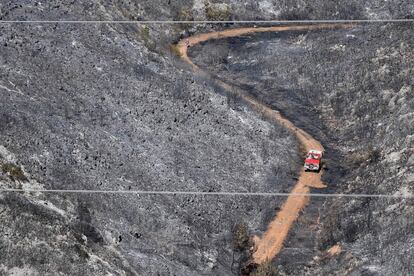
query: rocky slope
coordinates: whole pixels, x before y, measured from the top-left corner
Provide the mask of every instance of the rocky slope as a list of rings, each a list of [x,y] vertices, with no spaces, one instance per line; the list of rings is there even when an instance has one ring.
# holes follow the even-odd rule
[[[36,24],[2,24],[1,29],[1,125],[1,187],[6,188],[117,190],[207,191],[288,191],[297,170],[296,142],[288,132],[259,118],[234,101],[218,94],[210,84],[177,66],[173,55],[150,52],[147,38],[154,32],[139,26]],[[250,230],[262,228],[278,204],[278,199],[246,197],[158,196],[82,194],[63,195],[2,193],[2,222],[1,248],[6,253],[1,256],[1,273],[25,272],[42,275],[59,271],[68,275],[141,273],[145,275],[229,274],[237,267],[240,256],[234,255],[232,231],[240,223],[247,222]]]
[[[321,31],[302,33],[256,35],[243,38],[211,42],[193,50],[196,63],[212,71],[221,78],[244,88],[265,102],[284,112],[286,116],[300,126],[310,131],[327,145],[329,158],[325,178],[332,192],[373,194],[412,195],[414,178],[412,172],[414,111],[412,70],[414,61],[411,48],[414,42],[412,23],[388,24],[375,23],[357,26],[351,30]],[[345,250],[338,260],[323,264],[312,262],[311,274],[329,273],[350,272],[359,273],[366,272],[384,274],[410,274],[413,270],[413,236],[410,230],[413,226],[414,211],[412,199],[344,199],[331,199],[324,204],[319,241],[316,252],[340,243]],[[296,268],[288,267],[290,273],[300,273]]]
[[[122,190],[261,191],[289,191],[300,163],[294,138],[280,127],[267,123],[233,99],[224,97],[208,80],[195,76],[169,52],[169,44],[187,33],[229,26],[218,25],[18,24],[0,24],[0,122],[1,188],[20,188]],[[1,237],[0,270],[2,274],[52,275],[58,272],[69,275],[135,274],[152,275],[227,275],[237,271],[244,256],[235,253],[234,230],[243,220],[251,233],[262,231],[283,199],[269,198],[84,194],[2,193],[0,197]],[[252,93],[263,91],[263,99],[288,113],[310,103],[314,108],[325,106],[319,114],[325,123],[322,128],[310,123],[309,130],[331,145],[332,159],[353,156],[342,170],[348,170],[346,181],[338,182],[334,172],[325,175],[337,191],[407,193],[413,187],[409,172],[412,167],[412,77],[412,38],[409,25],[381,25],[370,27],[361,27],[352,32],[310,33],[285,39],[271,38],[260,44],[253,37],[251,51],[256,63],[245,61],[245,45],[231,49],[233,57],[238,55],[235,66],[223,55],[231,71],[223,70],[219,63],[205,65],[229,78],[235,76],[250,85]],[[143,1],[130,3],[114,1],[3,1],[0,5],[0,20],[166,20],[170,19],[197,20],[255,19],[402,18],[412,16],[411,2],[354,1],[339,5],[329,1],[315,1],[310,4],[299,1],[247,1],[242,5],[236,1],[211,2],[199,1]],[[308,268],[314,274],[337,272],[350,266],[356,272],[376,270],[380,273],[409,272],[412,256],[412,201],[387,201],[379,200],[326,202],[327,209],[339,210],[324,219],[321,240],[317,245],[321,250],[340,241],[354,256],[351,263],[347,256]],[[291,85],[298,99],[285,98],[287,91],[278,88]],[[297,273],[300,268],[284,267],[287,272]],[[256,79],[240,70],[254,70]],[[281,93],[270,95],[276,85]],[[370,216],[369,225],[363,223],[365,216]],[[364,152],[371,144],[374,151]],[[324,64],[314,70],[315,63]],[[332,60],[327,63],[326,52]],[[298,60],[303,67],[299,73]]]

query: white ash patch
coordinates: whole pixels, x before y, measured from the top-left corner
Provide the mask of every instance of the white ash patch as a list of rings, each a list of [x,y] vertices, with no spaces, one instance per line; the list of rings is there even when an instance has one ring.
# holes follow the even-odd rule
[[[273,1],[259,1],[259,10],[264,13],[266,13],[272,15],[276,17],[280,16],[280,10],[276,10],[275,7],[275,5],[271,2]]]
[[[341,44],[335,44],[334,46],[330,47],[330,50],[335,51],[339,51],[344,52],[346,50],[346,46]]]
[[[410,190],[409,187],[403,186],[405,187],[401,187],[398,191],[394,193],[394,196],[411,197],[413,196],[413,194]]]
[[[6,162],[15,163],[17,160],[14,154],[6,149],[3,145],[0,145],[0,156],[5,159]]]
[[[16,276],[26,276],[30,275],[33,276],[37,276],[41,274],[35,269],[31,267],[27,266],[19,267],[7,268],[6,266],[2,265],[0,265],[0,272],[5,273],[5,275]]]
[[[23,182],[21,183],[23,191],[24,190],[40,190],[44,189],[44,186],[40,183],[35,180],[32,179],[27,182]],[[26,176],[26,173],[25,174]]]
[[[397,163],[401,158],[401,152],[392,152],[388,154],[387,153],[385,160],[388,162],[393,163]]]

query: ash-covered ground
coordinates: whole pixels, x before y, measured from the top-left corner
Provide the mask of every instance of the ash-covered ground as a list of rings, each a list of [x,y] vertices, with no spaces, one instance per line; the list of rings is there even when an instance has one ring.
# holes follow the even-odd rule
[[[233,192],[288,191],[293,184],[298,168],[295,139],[283,128],[266,122],[232,100],[218,94],[204,81],[173,65],[173,57],[152,54],[139,42],[106,25],[1,25],[1,87],[2,91],[1,116],[2,165],[13,164],[23,167],[28,181],[15,179],[3,169],[2,187],[19,188],[110,190],[189,191],[211,192],[218,191]],[[69,197],[46,194],[38,196],[2,193],[4,230],[11,235],[1,235],[2,247],[8,253],[2,255],[3,271],[24,265],[40,273],[57,268],[70,274],[81,272],[101,274],[105,271],[116,272],[126,268],[146,274],[156,274],[229,273],[233,261],[232,232],[238,223],[246,222],[252,230],[265,227],[265,218],[272,216],[280,200],[271,198],[199,196],[161,196],[73,195]],[[139,32],[138,28],[124,31],[132,36]],[[38,219],[45,220],[43,224],[31,227]],[[37,256],[38,245],[42,244],[42,256]],[[48,216],[37,213],[37,209],[46,211]],[[47,258],[43,261],[30,261],[34,258]],[[27,224],[21,228],[20,219]],[[79,265],[80,261],[90,265]]]
[[[351,29],[257,35],[216,41],[195,47],[192,54],[197,64],[226,81],[231,82],[282,112],[297,125],[312,133],[327,146],[327,159],[324,178],[331,192],[365,194],[411,195],[413,191],[414,126],[414,80],[411,73],[414,65],[412,23],[386,24],[360,24]],[[401,274],[411,274],[414,268],[413,234],[414,212],[412,199],[360,199],[334,199],[327,201],[319,211],[322,216],[319,240],[315,247],[305,249],[322,250],[339,243],[346,251],[339,259],[323,265],[314,261],[311,268],[306,270],[316,274],[325,273],[328,266],[332,273],[352,272],[356,273]],[[285,262],[289,273],[300,273],[297,267]]]
[[[234,27],[229,25],[183,25],[16,23],[1,23],[0,28],[0,184],[2,188],[117,190],[289,192],[302,162],[292,135],[279,126],[271,124],[232,98],[228,98],[208,80],[195,75],[170,52],[169,45],[189,33]],[[333,191],[354,192],[408,193],[412,192],[412,75],[412,25],[383,24],[358,27],[351,31],[325,31],[270,37],[257,36],[210,49],[214,44],[205,44],[204,53],[193,57],[225,80],[243,86],[329,145],[330,156],[326,178]],[[264,230],[284,198],[246,197],[118,195],[108,194],[4,193],[0,194],[0,250],[0,274],[62,275],[225,275],[238,274],[246,255],[237,250],[235,238],[245,224],[250,235]],[[231,1],[148,1],[132,2],[104,1],[3,1],[0,5],[0,20],[183,20],[409,18],[412,14],[412,2],[350,1],[340,4],[329,1],[315,1],[310,4],[302,1],[247,1],[244,5]],[[326,201],[320,239],[313,246],[316,253],[340,241],[348,254],[329,261],[309,263],[307,268],[311,274],[336,273],[349,269],[355,273],[406,274],[412,272],[412,200],[338,200]],[[303,264],[296,266],[293,257],[279,269],[288,273],[304,273]],[[211,64],[203,57],[222,58]],[[304,108],[316,117],[301,116]],[[225,54],[216,54],[222,46]]]

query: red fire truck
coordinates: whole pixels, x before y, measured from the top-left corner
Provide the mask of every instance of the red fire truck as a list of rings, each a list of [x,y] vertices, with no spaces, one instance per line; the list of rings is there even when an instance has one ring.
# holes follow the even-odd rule
[[[304,167],[305,171],[319,171],[321,167],[321,160],[323,152],[318,150],[312,150],[314,149],[310,150],[309,151],[306,157]]]

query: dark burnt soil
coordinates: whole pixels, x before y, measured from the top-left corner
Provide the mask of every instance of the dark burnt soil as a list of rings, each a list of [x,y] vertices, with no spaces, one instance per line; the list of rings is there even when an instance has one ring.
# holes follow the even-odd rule
[[[128,189],[255,191],[283,191],[294,184],[293,174],[300,164],[290,135],[285,135],[279,126],[271,126],[243,109],[236,99],[224,100],[216,95],[207,82],[198,82],[188,69],[184,70],[163,51],[179,36],[230,27],[216,24],[172,25],[110,24],[7,24],[0,25],[0,91],[0,162],[13,162],[22,167],[28,181],[21,185],[31,188]],[[279,198],[247,198],[151,197],[90,195],[66,196],[1,194],[0,199],[0,249],[0,274],[44,275],[53,271],[67,275],[141,274],[146,275],[232,275],[237,271],[238,255],[233,260],[232,231],[235,223],[248,220],[250,229],[264,228],[276,210]],[[284,39],[271,39],[241,48],[240,60],[257,59],[244,67],[217,53],[197,57],[222,58],[208,70],[218,68],[223,78],[239,85],[250,85],[262,93],[261,82],[278,88],[276,103],[286,102],[281,111],[294,120],[295,103],[306,98],[316,107],[328,106],[327,120],[332,116],[341,123],[329,132],[340,136],[341,153],[364,151],[369,143],[381,148],[379,162],[357,158],[351,173],[352,182],[336,187],[353,192],[405,193],[413,186],[414,174],[407,175],[414,167],[413,120],[408,114],[413,110],[413,26],[382,25],[350,36],[341,31],[308,33],[302,43],[293,33],[291,43]],[[322,233],[326,233],[322,249],[341,241],[364,266],[353,274],[414,275],[413,201],[401,200],[356,201],[335,199],[324,205],[321,212],[327,215]],[[214,20],[205,10],[210,1],[106,1],[87,0],[83,1],[53,0],[30,4],[22,0],[0,2],[0,18],[6,20]],[[245,1],[223,0],[231,9],[228,15],[231,20],[284,19],[350,19],[413,18],[413,1],[307,1]],[[312,275],[343,275],[350,266],[340,261],[312,268]],[[289,241],[283,254],[291,254],[292,264],[301,256]],[[1,187],[18,187],[19,183],[0,173]],[[329,164],[325,178],[336,177],[334,164]],[[294,91],[297,98],[290,103],[283,93]],[[237,64],[242,72],[232,75],[224,66],[233,69]],[[316,136],[319,124],[306,128]],[[320,139],[330,152],[329,140]],[[340,40],[345,41],[344,47],[335,44]],[[283,159],[276,155],[283,150]],[[300,269],[295,275],[305,275]],[[254,53],[243,56],[250,49]]]
[[[279,111],[297,126],[305,130],[322,143],[325,148],[323,181],[329,186],[324,189],[312,189],[317,193],[335,193],[340,191],[339,187],[346,181],[348,166],[340,161],[345,159],[334,146],[338,139],[329,130],[324,121],[320,119],[321,115],[314,103],[307,97],[302,96],[306,91],[298,94],[295,88],[285,87],[281,84],[275,84],[271,81],[260,81],[260,75],[251,68],[247,72],[245,64],[232,64],[227,60],[229,52],[244,52],[247,43],[265,43],[269,40],[287,40],[305,34],[305,32],[282,32],[280,33],[265,33],[207,42],[191,49],[190,56],[198,66],[207,71],[212,73],[213,77],[233,85],[264,103]],[[317,242],[317,222],[320,212],[325,201],[323,198],[313,198],[298,220],[286,243],[285,247],[274,262],[276,266],[282,264],[284,272],[295,273],[298,264],[304,265],[312,260],[318,251]],[[274,210],[267,210],[265,217],[269,223],[278,211]],[[287,55],[295,55],[295,50],[281,47],[280,49]],[[209,56],[211,63],[205,63],[203,56]],[[298,167],[303,165],[299,159]],[[206,53],[206,48],[212,51]]]
[[[278,33],[264,33],[245,36],[214,41],[206,42],[191,48],[190,55],[197,65],[209,72],[216,78],[226,82],[238,88],[278,111],[291,121],[298,127],[309,133],[323,144],[325,149],[324,162],[324,172],[323,179],[329,188],[317,192],[334,192],[337,185],[346,175],[346,170],[350,168],[340,160],[345,159],[334,145],[338,143],[338,137],[326,126],[326,122],[321,116],[321,112],[315,104],[315,100],[311,98],[318,91],[308,91],[304,88],[297,88],[294,84],[292,87],[271,79],[263,81],[259,72],[255,67],[250,67],[246,68],[246,64],[241,63],[233,63],[229,60],[227,55],[231,52],[236,52],[243,53],[246,49],[246,44],[264,44],[268,41],[280,40],[281,41],[288,40],[306,34],[306,32],[282,32]],[[290,49],[282,44],[277,51],[282,51],[285,56],[300,54],[296,49]],[[251,46],[247,45],[248,49],[256,46]]]
[[[119,25],[5,24],[0,26],[0,92],[3,98],[0,102],[0,162],[22,168],[24,183],[15,182],[8,169],[0,172],[0,187],[57,189],[193,191],[262,192],[267,191],[282,192],[292,185],[297,170],[294,138],[282,128],[261,120],[214,92],[207,81],[198,81],[192,72],[180,70],[172,59],[151,52],[137,35],[148,35],[145,28]],[[250,232],[257,232],[266,227],[266,220],[283,199],[246,197],[99,195],[65,197],[48,195],[12,197],[9,193],[0,198],[0,219],[5,223],[0,232],[0,247],[8,251],[0,257],[0,274],[10,274],[15,267],[26,266],[29,274],[46,274],[51,265],[65,263],[64,272],[71,275],[88,275],[119,274],[129,266],[145,275],[231,274],[231,269],[238,269],[239,252],[234,252],[233,231],[238,223],[248,222]],[[64,215],[66,220],[57,221],[52,217],[45,218],[46,222],[40,223],[43,214],[29,212],[34,204]],[[82,256],[92,256],[89,265],[81,267]],[[59,230],[74,221],[70,234]],[[31,259],[44,256],[51,256],[43,264]],[[31,249],[38,248],[39,241],[43,243],[42,254]],[[16,208],[8,205],[22,201]],[[81,259],[67,261],[74,255]],[[130,263],[123,268],[118,262]],[[280,151],[288,158],[279,158]]]
[[[311,134],[323,144],[326,150],[324,181],[329,187],[315,192],[332,192],[410,195],[413,178],[409,168],[413,166],[413,125],[412,112],[413,108],[412,49],[413,41],[412,24],[363,24],[347,30],[326,30],[307,32],[268,33],[214,41],[195,47],[190,53],[195,63],[224,81],[240,88],[281,112],[291,121]],[[287,271],[293,273],[294,259],[300,258],[310,266],[313,273],[338,273],[353,269],[357,273],[374,272],[406,274],[414,269],[405,261],[413,255],[410,243],[404,243],[407,238],[407,232],[412,222],[412,200],[358,199],[337,198],[313,202],[305,211],[305,218],[311,218],[310,224],[299,220],[286,247],[276,262],[282,264]],[[307,246],[309,256],[338,243],[342,244],[348,257],[315,266],[289,247]],[[316,241],[310,229],[321,208],[321,224]],[[406,251],[409,257],[398,256],[401,250]],[[314,249],[309,249],[311,240],[315,240]],[[398,225],[404,225],[397,228],[392,225],[392,219]],[[306,255],[306,249],[300,252]]]

